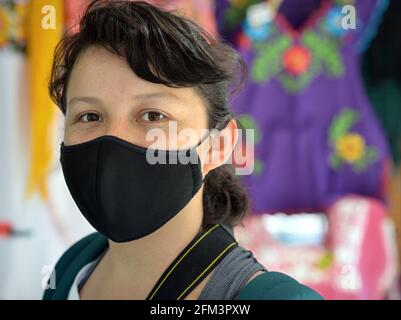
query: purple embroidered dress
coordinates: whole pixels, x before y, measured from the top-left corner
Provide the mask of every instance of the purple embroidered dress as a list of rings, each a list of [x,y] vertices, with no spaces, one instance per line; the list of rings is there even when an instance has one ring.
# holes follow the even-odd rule
[[[239,50],[248,65],[249,71],[249,80],[242,90],[231,102],[244,127],[256,129],[255,148],[255,172],[246,178],[246,183],[252,199],[254,213],[281,212],[292,212],[323,210],[333,201],[342,196],[353,193],[384,199],[383,186],[387,170],[389,151],[382,130],[365,94],[360,74],[360,47],[372,31],[369,25],[378,21],[377,17],[384,7],[383,0],[364,0],[348,1],[286,0],[282,5],[278,14],[269,22],[257,27],[252,26],[245,17],[247,1],[217,1],[217,15],[220,22],[224,20],[225,26],[220,25],[221,34]],[[341,23],[347,12],[342,14],[342,6],[352,4],[356,14],[356,29],[344,29]],[[307,16],[303,22],[299,19],[302,15]]]

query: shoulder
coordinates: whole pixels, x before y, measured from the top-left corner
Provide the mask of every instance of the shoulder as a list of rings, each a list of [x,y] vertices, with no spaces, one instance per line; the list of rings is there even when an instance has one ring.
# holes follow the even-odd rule
[[[317,292],[306,286],[301,284],[293,278],[280,272],[264,272],[254,278],[244,287],[241,290],[234,300],[324,300]]]
[[[86,264],[96,259],[106,248],[108,244],[107,239],[99,233],[95,232],[85,237],[78,241],[69,248],[64,253],[57,262],[48,282],[47,288],[44,292],[43,299],[65,299],[76,275]],[[56,288],[52,288],[53,285]]]
[[[88,253],[91,257],[93,251],[97,251],[96,249],[100,248],[104,248],[104,245],[107,244],[107,239],[98,232],[94,232],[86,236],[75,243],[68,248],[60,258],[56,264],[56,268],[61,268],[66,265],[69,265],[72,261],[76,260],[77,257],[81,256],[84,258]]]

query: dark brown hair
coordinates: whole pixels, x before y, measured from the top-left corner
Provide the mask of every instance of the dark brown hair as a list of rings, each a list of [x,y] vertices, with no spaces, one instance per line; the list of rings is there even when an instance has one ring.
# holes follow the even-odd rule
[[[194,87],[207,104],[209,128],[223,129],[234,116],[228,105],[229,91],[236,91],[245,78],[246,71],[245,64],[236,51],[227,44],[216,40],[198,25],[190,20],[158,8],[142,1],[93,1],[86,10],[80,22],[80,31],[72,35],[66,34],[56,48],[49,87],[50,95],[62,112],[66,112],[66,90],[72,69],[80,54],[90,46],[100,46],[124,58],[132,70],[139,77],[150,82],[163,84],[172,87]],[[233,226],[239,223],[248,210],[248,198],[231,165],[226,164],[211,171],[205,179],[203,198],[204,212],[203,227],[219,222]]]

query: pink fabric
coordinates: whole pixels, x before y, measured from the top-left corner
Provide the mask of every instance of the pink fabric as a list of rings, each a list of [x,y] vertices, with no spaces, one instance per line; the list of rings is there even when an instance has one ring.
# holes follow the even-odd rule
[[[73,33],[77,32],[79,28],[78,29],[79,22],[83,12],[88,4],[89,2],[90,1],[80,0],[64,0],[65,14],[66,27],[69,31]]]
[[[391,247],[392,238],[385,232],[386,218],[386,209],[382,202],[375,199],[353,195],[349,195],[337,201],[327,209],[328,225],[328,232],[323,245],[288,245],[278,242],[264,226],[263,219],[266,215],[247,217],[244,222],[245,228],[234,229],[241,244],[252,251],[257,259],[270,271],[278,271],[286,273],[314,289],[327,299],[383,299],[386,295],[396,274],[396,256]]]
[[[147,2],[157,6],[159,6],[167,10],[175,10],[187,17],[195,21],[213,36],[217,36],[217,29],[214,12],[214,0],[148,0]],[[66,25],[68,29],[72,28],[71,32],[77,32],[80,18],[89,1],[85,0],[66,0],[64,1],[66,16]]]
[[[188,18],[192,19],[212,35],[215,36],[217,35],[217,29],[214,12],[214,0],[147,0],[147,2],[157,6],[159,6],[167,10],[176,10]]]

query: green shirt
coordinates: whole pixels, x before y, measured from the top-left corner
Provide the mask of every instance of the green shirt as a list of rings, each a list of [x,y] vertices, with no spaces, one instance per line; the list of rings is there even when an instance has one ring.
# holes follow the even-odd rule
[[[77,274],[85,265],[98,258],[107,247],[108,243],[107,238],[96,232],[87,236],[76,243],[66,251],[56,264],[55,271],[55,277],[56,289],[46,289],[43,296],[43,300],[63,300],[67,299],[69,291]],[[317,293],[308,287],[301,284],[294,279],[284,274],[277,272],[264,272],[253,279],[243,287],[235,298],[235,300],[322,300],[323,298]]]

